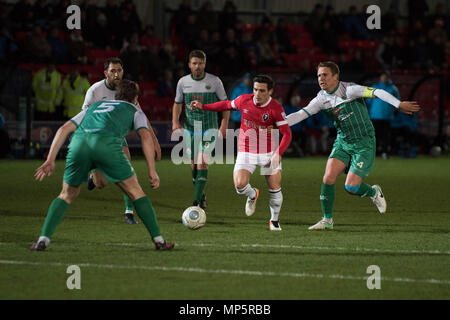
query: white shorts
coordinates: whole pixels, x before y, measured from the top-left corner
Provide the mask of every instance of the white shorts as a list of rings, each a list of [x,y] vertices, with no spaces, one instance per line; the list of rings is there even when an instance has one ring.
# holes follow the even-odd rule
[[[277,170],[282,170],[281,161],[277,168],[273,169],[270,168],[270,161],[273,153],[259,154],[250,153],[246,152],[238,152],[234,168],[234,172],[243,169],[249,171],[252,175],[255,170],[257,165],[261,167],[261,175],[271,175],[275,174]]]

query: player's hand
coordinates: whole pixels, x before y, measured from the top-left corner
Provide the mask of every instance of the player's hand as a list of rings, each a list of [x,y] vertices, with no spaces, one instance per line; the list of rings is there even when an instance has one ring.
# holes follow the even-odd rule
[[[202,106],[203,106],[201,102],[196,100],[192,100],[194,101],[191,101],[190,108],[191,106],[191,110],[193,110],[197,109],[202,110]]]
[[[219,129],[218,134],[219,138],[224,139],[226,139],[227,126],[226,126],[222,124]]]
[[[159,187],[160,183],[160,179],[156,171],[153,170],[149,172],[149,176],[150,184],[152,188],[153,189],[157,189]]]
[[[178,129],[182,129],[182,127],[179,121],[172,121],[172,131],[174,131]]]
[[[56,162],[47,160],[38,168],[36,170],[34,176],[36,180],[42,181],[46,176],[50,176],[53,174],[55,165],[55,163]]]
[[[281,161],[281,157],[278,152],[275,152],[272,156],[270,162],[270,168],[272,169],[276,169],[279,165]]]
[[[415,101],[401,101],[399,105],[399,109],[403,112],[407,114],[411,115],[414,113],[419,111],[420,109],[420,108],[419,104]]]

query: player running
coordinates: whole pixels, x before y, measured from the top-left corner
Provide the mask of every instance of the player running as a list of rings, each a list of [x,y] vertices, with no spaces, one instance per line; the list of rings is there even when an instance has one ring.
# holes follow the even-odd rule
[[[195,187],[193,205],[206,209],[207,204],[206,201],[205,191],[208,173],[208,165],[210,156],[214,149],[217,137],[218,119],[217,113],[213,112],[198,110],[192,110],[188,107],[193,100],[199,100],[204,103],[211,103],[221,100],[226,100],[227,96],[221,80],[216,76],[205,72],[206,62],[206,54],[200,50],[192,50],[189,55],[189,67],[192,73],[179,79],[177,84],[175,101],[173,107],[172,131],[181,129],[180,118],[183,100],[185,104],[186,119],[184,124],[183,137],[183,141],[186,145],[186,149],[191,158],[192,180]],[[225,138],[230,114],[228,110],[222,114],[222,119],[218,134]],[[204,136],[211,137],[207,139],[203,139]],[[194,144],[199,141],[199,145]]]
[[[136,83],[128,80],[121,80],[114,100],[102,100],[85,109],[59,128],[52,143],[47,159],[36,171],[35,178],[40,181],[53,174],[56,156],[67,137],[73,132],[69,146],[64,173],[62,190],[58,197],[51,203],[38,241],[31,246],[31,250],[40,251],[45,250],[48,246],[57,226],[62,220],[69,206],[79,194],[80,187],[92,166],[101,170],[108,180],[115,183],[127,194],[141,219],[149,232],[157,250],[171,250],[175,244],[165,242],[161,235],[154,208],[139,184],[134,170],[129,161],[125,156],[122,146],[122,142],[132,127],[141,138],[142,148],[148,165],[150,183],[153,189],[159,188],[160,180],[155,169],[153,140],[150,135],[145,114],[136,105],[139,89]]]
[[[233,174],[235,187],[238,194],[247,196],[245,210],[246,216],[252,216],[255,212],[257,200],[259,196],[259,189],[250,185],[250,178],[257,166],[261,166],[261,172],[265,177],[269,190],[269,204],[271,216],[269,223],[269,229],[273,231],[280,231],[279,216],[283,200],[281,185],[282,174],[281,157],[291,142],[292,135],[282,106],[271,97],[274,85],[272,78],[266,75],[257,75],[253,80],[253,94],[244,94],[231,101],[223,101],[210,104],[203,104],[199,101],[194,101],[190,104],[192,109],[209,110],[214,111],[237,110],[241,111],[241,123],[238,141],[238,153]],[[278,134],[272,134],[277,127],[282,135],[282,139],[278,147]]]
[[[345,189],[349,194],[361,197],[370,197],[380,213],[385,213],[387,208],[386,200],[380,186],[376,185],[371,186],[363,182],[373,168],[376,152],[375,133],[364,99],[377,97],[406,113],[411,114],[420,110],[417,102],[404,101],[402,102],[382,89],[376,89],[347,82],[339,81],[339,68],[333,61],[319,63],[317,71],[318,83],[322,90],[317,95],[306,107],[287,116],[287,120],[290,126],[304,120],[310,116],[322,111],[333,121],[337,131],[337,136],[328,159],[321,187],[320,199],[323,217],[318,223],[310,227],[309,230],[324,230],[333,229],[333,209],[335,194],[335,183],[338,176],[344,171],[348,172],[345,182]]]
[[[114,100],[115,94],[117,93],[116,88],[119,82],[122,80],[124,71],[121,59],[117,58],[107,58],[104,63],[104,71],[105,79],[97,82],[90,87],[87,92],[85,98],[82,108],[84,110],[88,108],[95,103],[102,100]],[[96,186],[100,189],[104,187],[108,182],[99,170],[93,170],[88,179],[88,190],[93,190]],[[131,201],[126,194],[124,194],[125,210],[125,221],[130,224],[135,224],[137,223],[134,217],[133,206]],[[147,123],[153,142],[157,160],[161,160],[161,148],[152,128],[149,121],[147,119]],[[128,159],[131,160],[131,157],[126,139],[124,137],[123,144],[123,150]],[[140,108],[139,104],[137,103],[138,108]]]

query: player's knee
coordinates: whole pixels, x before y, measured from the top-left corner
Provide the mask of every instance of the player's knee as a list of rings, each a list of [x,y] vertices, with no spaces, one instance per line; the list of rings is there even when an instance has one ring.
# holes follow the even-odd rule
[[[79,194],[80,190],[80,188],[75,188],[71,187],[73,188],[63,189],[61,192],[58,197],[59,198],[63,200],[69,204],[71,204]]]
[[[345,185],[344,187],[345,187],[346,192],[352,195],[356,194],[356,193],[359,189],[360,185],[353,186],[349,185]]]
[[[335,184],[336,180],[336,177],[333,175],[325,174],[323,178],[323,183],[328,184],[326,185],[331,185]]]
[[[248,186],[248,182],[247,184],[239,183],[235,183],[235,187],[237,194],[241,195],[245,194],[245,192]]]

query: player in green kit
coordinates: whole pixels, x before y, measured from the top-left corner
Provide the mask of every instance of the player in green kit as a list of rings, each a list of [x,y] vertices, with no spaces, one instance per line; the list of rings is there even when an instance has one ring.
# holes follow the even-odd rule
[[[406,101],[402,102],[382,89],[376,89],[345,82],[339,81],[339,68],[333,61],[319,63],[317,71],[318,82],[321,90],[315,98],[304,108],[287,116],[287,121],[291,126],[323,110],[333,122],[337,130],[337,136],[327,163],[322,183],[320,198],[323,217],[318,223],[310,227],[309,230],[322,230],[333,229],[333,209],[335,194],[335,183],[338,176],[345,171],[349,171],[345,183],[345,189],[349,194],[361,197],[370,197],[380,213],[385,213],[387,208],[386,200],[380,186],[376,185],[371,186],[363,182],[373,168],[376,152],[375,133],[364,99],[377,97],[406,113],[411,114],[420,110],[419,105],[415,102]]]
[[[184,124],[183,140],[186,145],[187,152],[190,153],[191,160],[192,178],[195,188],[193,205],[206,209],[206,201],[205,190],[208,173],[208,165],[209,157],[214,149],[217,137],[217,129],[219,130],[219,135],[226,139],[226,132],[230,115],[228,111],[223,112],[220,128],[218,129],[218,117],[216,112],[197,110],[192,110],[185,106],[186,120]],[[189,55],[189,67],[192,73],[179,79],[176,90],[176,95],[173,109],[172,130],[181,129],[180,118],[183,101],[186,106],[190,106],[191,101],[197,100],[204,104],[208,104],[227,99],[226,92],[220,79],[216,76],[205,72],[206,62],[206,54],[200,50],[192,50]]]
[[[122,80],[118,86],[118,91],[114,100],[103,100],[96,103],[81,112],[59,128],[52,143],[47,159],[36,171],[35,178],[40,181],[53,174],[56,156],[68,136],[73,133],[69,146],[64,173],[62,190],[58,197],[54,199],[50,206],[38,241],[32,245],[31,250],[40,251],[44,250],[48,247],[50,240],[58,225],[62,220],[69,206],[79,194],[80,186],[85,180],[89,171],[95,167],[111,182],[116,183],[132,201],[138,215],[149,232],[157,250],[169,250],[173,248],[174,244],[166,242],[160,233],[155,211],[150,201],[139,184],[134,170],[124,152],[122,146],[123,139],[131,129],[135,130],[141,138],[143,151],[148,165],[150,183],[153,189],[158,188],[160,181],[155,169],[153,140],[149,131],[146,115],[135,104],[137,100],[139,89],[137,84],[128,80]]]

